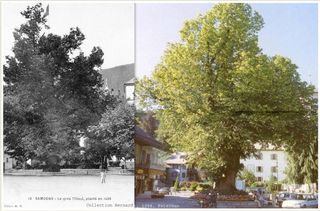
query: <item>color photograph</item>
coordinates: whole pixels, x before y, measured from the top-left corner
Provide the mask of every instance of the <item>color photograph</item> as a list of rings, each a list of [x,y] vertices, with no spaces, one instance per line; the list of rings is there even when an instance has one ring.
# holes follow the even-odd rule
[[[314,3],[205,3],[172,3],[136,4],[136,92],[137,126],[139,130],[135,137],[136,168],[135,173],[135,207],[140,208],[318,208],[318,34],[318,5]]]

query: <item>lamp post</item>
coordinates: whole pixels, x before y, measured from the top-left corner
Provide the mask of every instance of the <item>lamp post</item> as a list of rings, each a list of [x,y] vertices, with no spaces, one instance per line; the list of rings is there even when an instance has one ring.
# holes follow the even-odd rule
[[[277,177],[277,182],[279,179],[278,175],[279,177],[278,172],[279,172],[278,169],[278,161],[276,161],[276,169]]]

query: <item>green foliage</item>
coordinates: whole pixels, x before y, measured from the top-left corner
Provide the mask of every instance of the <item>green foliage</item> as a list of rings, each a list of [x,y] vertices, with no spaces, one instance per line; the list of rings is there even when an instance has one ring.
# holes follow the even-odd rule
[[[47,33],[46,17],[43,17],[44,10],[40,3],[30,7],[20,14],[26,18],[26,22],[13,32],[15,41],[13,49],[14,57],[6,56],[6,63],[3,67],[4,75],[4,144],[7,153],[14,157],[24,160],[31,158],[37,158],[41,160],[46,160],[48,155],[57,154],[66,160],[70,159],[80,152],[79,143],[79,136],[84,133],[88,126],[94,124],[99,120],[107,105],[115,101],[113,97],[101,90],[103,83],[98,70],[103,62],[103,51],[98,47],[94,47],[90,55],[86,57],[80,48],[85,38],[79,28],[71,28],[69,34],[61,36]],[[79,55],[74,54],[80,50]]]
[[[185,187],[181,187],[180,190],[183,191],[187,191],[187,188]]]
[[[200,186],[197,186],[196,189],[197,192],[204,192],[204,188]]]
[[[267,181],[266,186],[266,190],[271,193],[272,192],[280,191],[281,189],[281,182],[280,184],[274,176],[271,176],[269,180]]]
[[[288,163],[287,167],[285,171],[287,178],[288,183],[293,184],[314,183],[318,183],[318,151],[317,122],[317,112],[315,107],[314,114],[309,115],[312,117],[313,124],[309,124],[311,123],[306,121],[299,123],[304,125],[304,133],[301,134],[301,138],[300,142],[293,143],[286,148],[288,156],[287,157]],[[301,140],[305,140],[308,144],[307,144]]]
[[[198,183],[197,188],[196,186],[196,190],[200,192],[204,192],[206,193],[213,189],[212,185],[207,183]]]
[[[256,178],[253,172],[250,170],[246,168],[245,168],[239,172],[239,175],[240,179],[245,180],[246,186],[249,187],[254,183],[256,182]]]
[[[197,189],[198,185],[198,183],[196,182],[192,182],[189,189],[191,191],[195,191]]]
[[[194,181],[184,181],[180,182],[180,187],[186,187],[188,190],[192,185],[193,184],[198,184],[198,182]]]
[[[253,188],[256,187],[266,187],[266,184],[263,182],[255,181],[257,182],[254,182],[249,186]]]
[[[315,88],[300,80],[296,65],[289,59],[278,55],[271,57],[264,55],[258,45],[258,33],[263,25],[262,17],[247,4],[218,4],[206,13],[193,20],[186,21],[180,31],[181,41],[169,44],[161,60],[150,78],[144,78],[137,83],[136,92],[140,105],[147,109],[153,109],[160,124],[157,132],[158,138],[168,143],[172,150],[179,151],[184,151],[188,153],[188,162],[196,165],[210,174],[210,178],[217,182],[217,187],[234,189],[236,175],[241,166],[239,160],[256,152],[254,145],[258,143],[263,145],[270,143],[276,146],[308,146],[314,139],[307,135],[306,129],[314,131],[317,126],[312,120],[315,115],[312,109],[316,103],[312,96]],[[305,165],[306,171],[310,168]],[[317,154],[314,149],[313,155]]]
[[[177,191],[179,190],[179,178],[177,175],[174,185],[174,190]]]

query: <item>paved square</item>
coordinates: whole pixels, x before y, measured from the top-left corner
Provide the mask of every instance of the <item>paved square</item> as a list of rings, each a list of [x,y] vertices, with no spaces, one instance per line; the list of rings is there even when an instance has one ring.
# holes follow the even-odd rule
[[[197,200],[188,198],[191,196],[183,195],[167,195],[163,198],[157,198],[149,199],[151,198],[145,199],[136,199],[135,202],[135,206],[138,208],[200,208],[200,206]]]

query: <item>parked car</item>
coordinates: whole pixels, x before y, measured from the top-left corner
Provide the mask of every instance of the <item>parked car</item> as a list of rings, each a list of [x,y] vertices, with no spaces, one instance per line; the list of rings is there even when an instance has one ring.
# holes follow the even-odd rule
[[[170,188],[168,187],[163,187],[158,190],[158,191],[160,194],[167,195],[170,193]]]
[[[295,199],[296,195],[295,193],[285,192],[279,192],[276,196],[276,200],[275,198],[276,202],[275,200],[277,206],[280,207],[282,207],[283,202],[290,199]]]
[[[295,199],[289,199],[283,202],[282,205],[283,208],[318,208],[318,198],[316,195],[312,194],[296,194],[296,195]]]
[[[164,188],[160,188],[157,190],[152,192],[151,197],[152,198],[164,198],[164,196],[169,194],[169,188],[167,187],[162,187]]]

